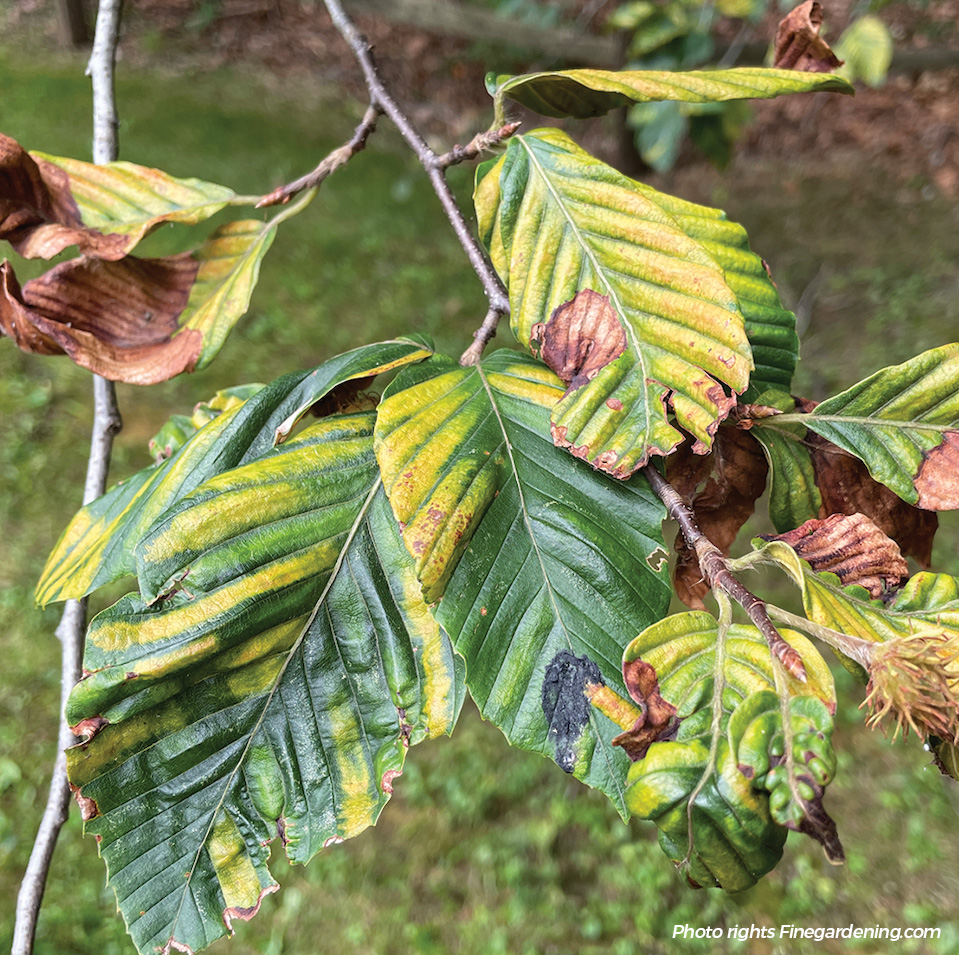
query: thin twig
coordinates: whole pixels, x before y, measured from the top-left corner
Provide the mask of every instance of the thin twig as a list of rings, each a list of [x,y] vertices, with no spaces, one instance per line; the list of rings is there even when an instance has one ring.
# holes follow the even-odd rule
[[[455,145],[450,151],[435,158],[432,165],[436,168],[445,169],[456,164],[474,159],[482,152],[490,149],[498,145],[513,135],[520,126],[522,122],[509,122],[496,129],[477,133],[466,146]]]
[[[666,507],[669,515],[679,526],[688,547],[694,551],[705,580],[713,588],[720,589],[742,606],[749,617],[763,635],[771,650],[787,671],[802,682],[806,682],[806,673],[800,656],[781,636],[770,619],[765,603],[745,587],[731,572],[726,558],[698,527],[691,509],[678,493],[652,465],[647,465],[643,471],[653,489]]]
[[[289,202],[292,197],[305,190],[319,185],[330,175],[346,163],[355,155],[364,149],[368,138],[375,129],[378,118],[382,115],[382,110],[377,104],[371,103],[349,141],[333,151],[321,161],[313,171],[286,185],[279,187],[256,202],[256,209]]]
[[[56,634],[61,643],[61,698],[57,754],[46,805],[17,898],[12,955],[29,955],[33,951],[37,922],[50,866],[60,831],[68,818],[70,790],[66,774],[66,750],[76,741],[65,719],[67,698],[81,675],[83,640],[86,617],[86,599],[67,601]],[[94,124],[93,158],[98,164],[113,161],[117,155],[117,118],[113,78],[122,0],[100,0],[93,49],[87,72],[92,77]],[[114,437],[122,425],[112,382],[94,375],[94,418],[83,500],[86,505],[104,493]]]
[[[459,241],[482,284],[489,302],[489,311],[483,325],[492,324],[494,329],[500,317],[509,314],[509,298],[504,286],[466,220],[445,178],[444,169],[436,163],[439,158],[395,101],[385,86],[378,72],[369,42],[360,34],[345,12],[340,0],[324,0],[325,5],[337,29],[349,45],[363,72],[371,102],[390,118],[425,170]],[[473,353],[476,341],[463,358]],[[486,337],[486,342],[493,336],[491,331]]]

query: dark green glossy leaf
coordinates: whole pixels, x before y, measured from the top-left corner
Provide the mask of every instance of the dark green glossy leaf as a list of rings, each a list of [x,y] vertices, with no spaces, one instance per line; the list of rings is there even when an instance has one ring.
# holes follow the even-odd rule
[[[562,394],[562,383],[543,365],[519,353],[500,351],[472,369],[434,360],[400,375],[378,408],[376,440],[383,481],[429,601],[440,599],[435,614],[467,662],[467,686],[486,718],[501,728],[512,743],[555,759],[564,769],[607,793],[622,813],[627,759],[610,741],[619,728],[586,705],[586,686],[604,682],[625,693],[620,667],[623,648],[632,635],[667,612],[669,590],[661,528],[664,510],[643,477],[620,483],[585,467],[551,444],[548,437],[549,410]]]

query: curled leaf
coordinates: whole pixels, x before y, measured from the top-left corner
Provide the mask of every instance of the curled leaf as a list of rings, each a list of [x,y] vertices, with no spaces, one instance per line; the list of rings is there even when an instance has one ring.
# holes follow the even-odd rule
[[[790,12],[779,24],[775,40],[774,67],[814,73],[830,73],[843,65],[820,35],[823,17],[821,5],[815,0],[807,0]]]
[[[622,747],[633,762],[643,759],[652,743],[662,740],[674,739],[679,727],[680,721],[676,715],[676,707],[664,699],[660,693],[657,676],[652,666],[640,659],[623,663],[624,678],[630,695],[639,706],[640,714],[630,729],[612,739],[612,745]]]
[[[756,501],[762,494],[766,484],[767,464],[760,445],[748,432],[723,426],[717,433],[711,453],[706,456],[696,455],[687,443],[667,459],[667,478],[680,494],[689,499],[700,529],[727,556],[739,531],[754,511]],[[706,609],[703,600],[709,589],[695,556],[679,532],[674,546],[679,554],[675,570],[675,590],[680,599],[694,610]]]
[[[845,515],[835,514],[823,520],[813,518],[794,530],[778,536],[763,536],[762,540],[780,540],[792,547],[800,558],[808,562],[814,572],[829,571],[838,576],[843,586],[854,584],[864,587],[873,598],[898,588],[908,575],[908,567],[897,544],[883,533],[875,524],[862,514]]]

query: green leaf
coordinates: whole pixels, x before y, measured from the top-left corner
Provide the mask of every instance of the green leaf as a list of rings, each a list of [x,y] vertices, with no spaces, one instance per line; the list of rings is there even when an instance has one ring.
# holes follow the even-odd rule
[[[838,73],[851,82],[861,80],[871,87],[880,87],[885,83],[893,54],[893,42],[888,26],[877,16],[867,14],[854,21],[843,33],[835,47],[835,54],[844,62]]]
[[[821,496],[815,480],[815,474],[810,453],[801,442],[801,428],[796,440],[776,431],[754,427],[752,433],[763,447],[770,468],[769,509],[770,518],[777,532],[783,533],[798,527],[806,521],[818,516],[821,504]]]
[[[177,179],[160,170],[124,162],[97,165],[34,151],[31,156],[41,164],[49,163],[67,174],[69,190],[84,226],[106,234],[122,235],[127,238],[110,256],[119,258],[127,254],[147,235],[165,222],[193,225],[208,219],[236,198],[235,192],[227,187],[193,178]]]
[[[739,741],[731,716],[743,702],[764,691],[775,693],[776,675],[768,647],[756,627],[735,625],[723,629],[708,613],[692,612],[673,615],[648,628],[627,647],[623,667],[639,659],[653,668],[662,698],[676,708],[679,726],[674,740],[655,742],[629,770],[627,804],[634,814],[657,823],[662,848],[695,885],[717,885],[733,892],[750,886],[775,865],[781,854],[786,832],[772,820],[767,794],[754,786],[739,769],[734,753]],[[781,635],[800,653],[807,671],[808,683],[801,683],[782,671],[783,688],[792,697],[811,696],[834,712],[835,696],[831,673],[816,649],[800,634],[786,630]]]
[[[637,104],[629,111],[629,125],[636,129],[636,143],[642,159],[656,172],[666,172],[674,166],[683,140],[687,133],[689,124],[688,118],[674,101]]]
[[[925,352],[902,364],[882,369],[838,395],[822,402],[807,414],[788,414],[755,421],[755,428],[781,430],[784,425],[798,425],[810,429],[864,462],[873,478],[888,487],[908,503],[933,511],[959,507],[959,344],[950,344]]]
[[[291,860],[299,862],[373,824],[389,797],[409,745],[452,730],[463,697],[462,672],[420,594],[417,580],[379,482],[372,442],[373,413],[327,417],[283,446],[204,483],[163,518],[138,548],[144,592],[170,573],[173,583],[151,604],[130,595],[96,617],[89,628],[84,677],[69,699],[69,717],[88,740],[68,752],[68,768],[86,818],[86,831],[95,833],[122,913],[139,951],[198,950],[255,914],[264,895],[278,888],[267,868],[268,843],[279,835]]]
[[[707,450],[717,426],[733,404],[722,385],[740,393],[746,388],[752,363],[737,299],[713,257],[639,185],[587,154],[556,129],[511,138],[505,154],[478,182],[475,195],[480,234],[509,290],[512,328],[525,347],[540,343],[544,359],[552,349],[560,351],[560,360],[549,360],[571,386],[550,416],[554,440],[594,466],[622,478],[644,465],[652,454],[668,455],[684,438],[667,420],[665,401],[668,394],[678,422]],[[583,317],[583,300],[593,301],[598,318]]]
[[[767,99],[790,93],[821,91],[853,93],[853,88],[846,80],[826,74],[767,68],[737,68],[725,70],[680,72],[664,71],[609,71],[590,69],[545,72],[498,78],[493,95],[499,111],[504,98],[512,99],[542,115],[560,118],[566,117],[585,118],[602,115],[613,109],[635,103],[669,100],[691,103],[708,103],[747,99]]]
[[[552,758],[568,772],[605,792],[624,813],[623,788],[628,763],[622,751],[609,745],[619,728],[586,705],[586,686],[605,683],[625,694],[619,660],[630,636],[666,612],[670,594],[661,526],[665,511],[643,477],[619,483],[585,467],[549,443],[547,428],[550,409],[562,393],[562,383],[534,358],[500,350],[472,369],[437,360],[407,370],[397,378],[378,407],[376,446],[384,484],[429,602],[439,599],[436,616],[467,663],[467,685],[485,718],[498,725],[514,744]]]
[[[790,697],[788,701],[789,728],[784,727],[785,714],[779,697],[773,691],[758,691],[742,702],[730,717],[728,729],[729,743],[740,771],[770,794],[770,811],[774,822],[789,829],[810,835],[822,844],[830,861],[837,864],[844,861],[844,853],[835,824],[822,807],[824,789],[836,775],[837,758],[831,742],[833,719],[829,709],[819,698],[807,695]]]
[[[256,458],[283,440],[309,407],[342,383],[379,374],[425,358],[432,348],[423,338],[411,337],[362,347],[340,355],[309,371],[285,375],[240,405],[230,408],[204,426],[165,462],[142,472],[108,492],[107,496],[78,511],[50,556],[37,587],[36,598],[41,607],[53,601],[84,596],[108,582],[135,572],[134,546],[164,511],[208,478]]]

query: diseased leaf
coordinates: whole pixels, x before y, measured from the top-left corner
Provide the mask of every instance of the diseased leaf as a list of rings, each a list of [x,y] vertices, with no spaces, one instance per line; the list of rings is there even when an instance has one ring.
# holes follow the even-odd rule
[[[798,556],[809,564],[814,572],[828,571],[837,575],[843,587],[855,584],[865,588],[874,599],[897,589],[909,575],[908,566],[895,542],[885,535],[875,524],[862,514],[846,515],[835,514],[823,520],[811,519],[794,530],[776,537],[763,535],[762,540],[779,540],[793,548]]]
[[[504,157],[480,174],[475,196],[481,236],[510,292],[512,326],[523,346],[532,347],[535,328],[551,322],[566,326],[562,338],[586,341],[594,328],[584,309],[568,303],[603,300],[603,327],[610,335],[618,324],[625,332],[627,348],[614,359],[618,346],[600,351],[607,364],[590,363],[591,380],[569,392],[552,410],[551,429],[555,443],[620,479],[629,476],[654,454],[668,455],[683,437],[667,420],[665,402],[668,396],[679,424],[696,437],[699,452],[709,448],[716,428],[735,402],[723,386],[739,393],[746,388],[752,359],[736,297],[715,261],[699,242],[688,237],[674,218],[634,182],[596,160],[555,129],[511,138]]]
[[[86,831],[96,833],[121,912],[140,952],[198,950],[255,914],[264,895],[278,888],[267,868],[268,843],[278,836],[291,860],[303,863],[321,849],[373,825],[401,773],[408,745],[452,730],[462,699],[462,677],[449,644],[423,603],[413,569],[380,486],[372,444],[372,413],[326,418],[284,445],[203,483],[156,524],[139,548],[142,585],[148,594],[170,573],[169,587],[150,604],[128,595],[91,622],[85,658],[85,677],[71,694],[68,717],[91,737],[67,753],[70,777],[85,808]]]
[[[40,605],[73,597],[78,599],[110,581],[135,572],[133,548],[164,511],[210,477],[251,461],[283,441],[307,409],[344,381],[379,374],[425,358],[432,350],[427,340],[414,336],[362,347],[334,358],[309,371],[289,374],[260,390],[244,403],[228,409],[205,425],[165,462],[145,470],[77,513],[48,559],[35,595]]]
[[[623,670],[628,693],[639,707],[640,715],[629,729],[612,739],[612,745],[622,747],[631,761],[635,762],[644,758],[652,742],[674,739],[681,723],[676,714],[676,707],[662,698],[655,670],[639,658],[624,665]]]
[[[593,69],[554,71],[496,78],[491,90],[499,112],[504,99],[509,98],[544,116],[585,118],[602,115],[613,109],[636,103],[671,100],[687,103],[713,103],[747,99],[768,99],[791,93],[821,91],[853,93],[851,85],[838,77],[798,73],[788,69],[750,68],[736,68],[723,70],[678,72],[665,70],[651,71],[608,71]]]
[[[831,743],[833,724],[831,712],[821,700],[810,695],[790,697],[788,702],[789,734],[784,733],[784,714],[780,699],[773,691],[758,691],[742,702],[730,716],[728,735],[739,770],[757,786],[769,791],[771,817],[781,826],[811,836],[822,845],[827,858],[832,864],[841,864],[846,859],[835,822],[824,809],[822,800],[825,788],[835,776],[838,761]]]
[[[790,12],[779,24],[774,45],[774,67],[813,73],[831,73],[842,65],[842,60],[838,59],[820,34],[823,17],[821,5],[815,0],[807,0]]]
[[[272,243],[277,226],[253,220],[229,223],[212,234],[197,251],[156,259],[139,259],[130,255],[114,263],[86,257],[62,263],[20,289],[8,263],[0,266],[0,330],[12,337],[21,349],[46,354],[65,353],[77,364],[112,380],[144,385],[159,383],[183,372],[202,369],[215,357],[234,324],[246,311],[258,277],[260,262]]]
[[[428,601],[440,600],[434,613],[467,663],[467,685],[485,718],[501,728],[512,743],[554,759],[565,770],[606,793],[622,813],[627,759],[610,741],[620,728],[585,705],[587,688],[602,681],[626,696],[620,665],[624,645],[636,631],[666,613],[669,599],[661,525],[665,510],[642,477],[621,483],[584,467],[550,443],[547,428],[550,410],[563,393],[563,382],[541,363],[516,352],[498,351],[470,369],[436,359],[402,373],[389,388],[377,410],[376,445],[383,481]]]
[[[900,365],[885,368],[834,397],[821,402],[805,414],[794,413],[756,421],[756,428],[801,424],[865,463],[872,477],[893,491],[906,502],[932,511],[959,508],[959,344],[951,344],[927,351]]]
[[[662,700],[675,707],[679,724],[674,739],[652,742],[645,755],[630,767],[627,804],[636,815],[656,822],[663,850],[682,869],[693,886],[716,885],[734,892],[752,885],[775,865],[781,854],[786,832],[772,818],[769,796],[741,771],[735,756],[741,735],[731,716],[760,692],[770,692],[775,697],[776,679],[768,647],[756,627],[731,625],[724,632],[708,613],[694,612],[673,615],[646,629],[625,649],[624,670],[641,659],[657,678]],[[804,636],[788,630],[781,633],[801,656],[809,679],[804,685],[783,671],[784,688],[791,698],[811,697],[829,714],[835,711],[835,692],[827,665]],[[721,667],[717,668],[717,654],[721,654]]]
[[[761,448],[749,432],[724,426],[718,430],[711,453],[706,456],[695,455],[687,443],[666,460],[666,478],[680,494],[690,502],[697,524],[704,534],[727,556],[741,528],[754,512],[756,502],[766,487],[767,464]],[[674,576],[675,593],[686,604],[696,610],[706,609],[703,600],[709,589],[695,556],[687,545],[683,535],[679,532],[674,545],[678,555]]]
[[[164,222],[195,224],[212,216],[236,197],[233,191],[225,187],[195,179],[176,179],[159,170],[122,162],[97,165],[41,153],[29,154],[11,138],[0,134],[0,238],[7,239],[25,258],[50,258],[74,244],[82,253],[113,261],[125,257],[145,235]]]

